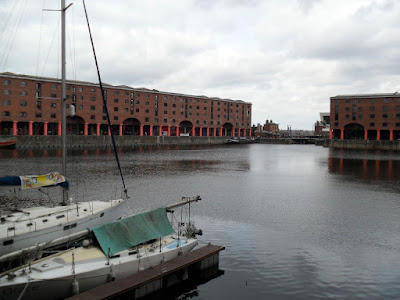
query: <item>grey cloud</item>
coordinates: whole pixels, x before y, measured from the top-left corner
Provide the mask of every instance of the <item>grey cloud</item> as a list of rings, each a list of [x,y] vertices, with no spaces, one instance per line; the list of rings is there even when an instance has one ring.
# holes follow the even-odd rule
[[[317,3],[321,2],[321,0],[297,0],[298,5],[303,13],[308,14],[313,8]]]

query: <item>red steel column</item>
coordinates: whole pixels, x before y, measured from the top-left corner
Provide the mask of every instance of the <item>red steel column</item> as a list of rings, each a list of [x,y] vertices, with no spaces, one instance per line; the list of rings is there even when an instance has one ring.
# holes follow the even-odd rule
[[[119,124],[119,136],[122,136],[123,134],[123,124]]]
[[[87,136],[88,134],[88,123],[85,123],[84,126],[84,136]]]
[[[33,135],[33,121],[29,121],[28,133],[30,137],[31,136]]]
[[[377,130],[377,141],[381,140],[380,139],[380,130]]]
[[[199,132],[199,136],[202,136],[202,129],[204,128],[200,127],[199,130],[200,128]]]
[[[232,137],[236,136],[235,135],[235,128],[232,128]]]
[[[43,135],[46,136],[48,135],[48,122],[44,122]]]
[[[62,134],[62,125],[60,121],[58,124],[58,135],[61,136]]]
[[[368,130],[365,129],[364,132],[364,140],[368,140]]]
[[[144,125],[142,123],[140,126],[140,136],[143,136],[143,129]]]
[[[345,130],[341,129],[340,139],[343,140],[344,140],[344,131]]]
[[[111,136],[111,130],[109,125],[108,128],[108,136]]]
[[[153,125],[150,125],[150,136],[153,136]]]
[[[393,130],[390,130],[390,141],[393,141]]]
[[[16,136],[18,135],[18,128],[17,127],[18,121],[13,121],[13,135]]]
[[[195,136],[195,127],[192,127],[192,136]]]
[[[209,127],[207,127],[206,130],[206,135],[208,138],[209,134]]]
[[[169,136],[171,136],[171,126],[167,126],[168,137]]]
[[[330,129],[330,137],[328,138],[332,139],[333,137],[333,129]]]
[[[97,123],[96,130],[96,135],[99,136],[100,136],[100,123]]]
[[[223,128],[221,126],[220,131],[220,136],[224,135],[223,134]]]
[[[236,129],[238,130],[238,137],[242,136],[241,135],[241,129],[240,128]]]
[[[162,136],[162,127],[160,124],[159,129],[159,136]]]
[[[244,137],[246,137],[246,129],[244,129],[243,134]]]
[[[213,131],[213,135],[215,138],[216,134],[216,127],[214,127]]]
[[[176,129],[176,136],[179,136],[179,126],[177,126]]]

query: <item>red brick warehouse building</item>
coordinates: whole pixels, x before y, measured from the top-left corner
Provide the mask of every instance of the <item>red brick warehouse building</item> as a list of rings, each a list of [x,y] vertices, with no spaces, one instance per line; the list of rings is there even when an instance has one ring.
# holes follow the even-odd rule
[[[111,120],[113,131],[116,135],[133,135],[199,136],[251,136],[251,103],[238,100],[224,99],[165,92],[143,88],[132,88],[128,86],[114,86],[107,84],[103,84],[106,93],[107,105]],[[49,78],[15,74],[7,72],[0,74],[2,88],[0,111],[1,115],[0,124],[0,134],[5,135],[61,135],[61,79]],[[75,117],[68,116],[67,110],[67,133],[78,135],[105,135],[110,134],[104,109],[99,84],[88,82],[67,80],[67,107],[75,105]]]
[[[331,97],[330,118],[331,122],[330,139],[351,139],[374,140],[388,140],[392,141],[400,138],[400,94],[395,93],[389,94],[372,94],[350,95],[342,95]]]

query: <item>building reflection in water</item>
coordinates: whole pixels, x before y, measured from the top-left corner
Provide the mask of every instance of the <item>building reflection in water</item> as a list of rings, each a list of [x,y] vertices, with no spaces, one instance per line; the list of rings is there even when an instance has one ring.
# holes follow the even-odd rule
[[[118,148],[118,154],[120,158],[125,157],[126,162],[126,166],[138,172],[137,168],[140,168],[140,172],[144,174],[157,172],[160,173],[179,171],[189,172],[194,171],[212,171],[218,166],[222,164],[221,158],[217,156],[213,159],[203,158],[202,155],[194,151],[211,148],[199,145],[193,145],[183,146],[172,145],[168,146],[141,146],[133,148]],[[0,159],[16,159],[15,164],[19,161],[25,163],[25,159],[35,159],[51,157],[62,158],[62,153],[61,149],[38,150],[28,150],[21,149],[17,150],[0,150]],[[113,148],[96,148],[92,149],[67,149],[68,162],[71,164],[77,163],[80,157],[84,157],[91,161],[96,161],[95,158],[106,157],[108,162],[113,163],[111,159],[114,155]],[[250,171],[250,164],[249,160],[238,160],[226,166],[232,169],[237,169],[241,171]],[[156,153],[157,151],[166,151],[171,153],[166,154]],[[144,152],[145,156],[135,156]]]
[[[328,165],[329,167],[329,172],[333,174],[350,175],[367,180],[387,181],[400,180],[400,176],[399,172],[394,172],[394,170],[399,170],[400,166],[400,161],[391,159],[390,160],[370,159],[358,159],[338,157],[329,157]]]

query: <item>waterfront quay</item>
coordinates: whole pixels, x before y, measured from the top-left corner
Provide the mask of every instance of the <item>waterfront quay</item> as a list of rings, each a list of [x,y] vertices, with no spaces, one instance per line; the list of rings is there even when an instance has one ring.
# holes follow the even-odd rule
[[[180,145],[211,145],[228,143],[226,142],[230,139],[226,137],[180,137],[156,136],[113,136],[118,147],[127,148],[131,148],[143,146],[157,146]],[[23,136],[16,136],[17,141],[16,146],[17,149],[62,149],[62,136],[31,136],[25,135]],[[67,141],[67,148],[74,149],[108,148],[112,146],[112,140],[110,136],[90,136],[72,135],[66,137]]]
[[[360,140],[354,139],[352,140],[327,139],[323,140],[320,140],[318,144],[329,148],[337,149],[360,150],[381,150],[396,151],[400,151],[400,141],[397,140],[395,141],[379,140],[381,141],[373,140]]]
[[[297,144],[312,144],[329,148],[340,149],[379,150],[383,150],[400,151],[400,141],[352,140],[326,139],[320,139],[311,137],[287,138],[263,138],[259,139],[241,138],[232,138],[224,136],[212,137],[207,137],[189,136],[183,137],[161,136],[113,136],[118,147],[123,148],[131,148],[147,146],[171,146],[208,145],[237,144],[282,144],[286,145]],[[22,135],[13,137],[17,140],[16,145],[16,149],[28,149],[32,150],[39,149],[62,149],[62,143],[61,136],[46,136],[38,135],[36,136]],[[67,148],[72,149],[83,149],[106,148],[112,147],[112,140],[110,136],[94,136],[71,135],[67,137]]]
[[[163,136],[113,136],[118,147],[125,148],[131,148],[147,146],[164,146],[187,145],[208,145],[231,144],[251,144],[255,143],[266,144],[315,144],[315,139],[309,138],[280,138],[268,139],[234,138],[224,136],[210,137],[187,136],[183,137]],[[13,136],[16,140],[16,149],[62,149],[62,143],[61,136],[23,135],[18,136]],[[66,144],[68,149],[82,149],[105,148],[112,147],[112,141],[111,137],[107,135],[101,136],[95,136],[71,135],[66,137],[67,141]]]

